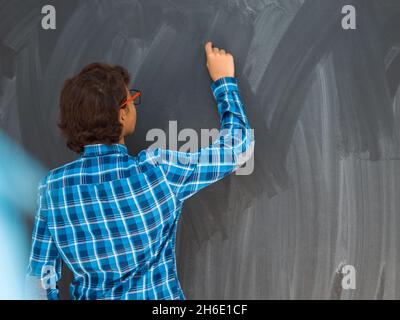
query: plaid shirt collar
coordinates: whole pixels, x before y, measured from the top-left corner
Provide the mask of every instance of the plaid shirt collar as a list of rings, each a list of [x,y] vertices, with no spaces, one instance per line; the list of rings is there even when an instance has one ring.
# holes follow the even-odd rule
[[[116,143],[111,145],[103,144],[97,144],[85,145],[84,148],[83,152],[81,153],[81,157],[86,157],[99,156],[103,155],[119,153],[120,154],[127,154],[128,152],[127,147],[122,144]]]

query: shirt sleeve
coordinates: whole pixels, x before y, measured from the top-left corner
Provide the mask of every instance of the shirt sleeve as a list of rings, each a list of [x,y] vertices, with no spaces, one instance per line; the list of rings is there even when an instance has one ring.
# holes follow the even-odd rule
[[[43,178],[38,186],[37,203],[37,208],[32,235],[32,241],[28,267],[26,276],[28,278],[32,277],[40,279],[41,287],[46,293],[48,300],[59,300],[59,290],[57,284],[61,277],[62,261],[47,224],[47,220],[46,215],[48,210],[44,193],[46,185],[42,184]]]
[[[147,150],[142,155],[155,164],[160,165],[171,188],[175,194],[178,200],[186,200],[197,192],[209,185],[223,178],[233,172],[245,163],[252,155],[254,148],[254,138],[253,131],[250,127],[238,88],[237,79],[233,77],[224,77],[214,81],[211,85],[212,93],[217,103],[218,111],[220,118],[220,131],[218,137],[212,144],[193,153],[169,150],[158,148],[151,150]]]

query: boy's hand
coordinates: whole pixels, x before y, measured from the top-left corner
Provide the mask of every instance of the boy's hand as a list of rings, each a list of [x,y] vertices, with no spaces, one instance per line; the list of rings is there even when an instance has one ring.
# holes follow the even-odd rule
[[[207,66],[211,79],[215,81],[223,77],[234,77],[234,59],[232,54],[224,52],[226,51],[216,47],[212,49],[212,42],[207,42],[205,46],[207,61]]]

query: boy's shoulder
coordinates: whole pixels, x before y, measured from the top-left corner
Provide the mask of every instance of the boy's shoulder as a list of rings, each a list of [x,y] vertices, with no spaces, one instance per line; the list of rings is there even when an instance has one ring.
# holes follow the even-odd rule
[[[103,157],[109,160],[104,160],[100,163],[95,158],[88,158],[78,157],[78,158],[70,162],[64,164],[60,166],[50,169],[45,176],[42,177],[39,182],[39,188],[45,188],[50,186],[57,187],[59,186],[61,180],[70,177],[76,176],[83,173],[92,173],[90,174],[100,173],[102,170],[101,166],[104,166],[103,170],[107,170],[106,167],[109,168],[112,162],[111,157]],[[128,160],[125,165],[129,167],[140,164],[139,161],[139,156],[134,156],[127,154],[126,156]],[[124,166],[121,160],[115,162],[115,169],[120,169]],[[142,159],[149,157],[144,154],[141,154]]]
[[[69,162],[57,167],[53,168],[48,171],[46,175],[41,178],[38,184],[39,189],[44,188],[52,188],[51,186],[55,187],[59,185],[59,182],[71,176],[76,176],[82,172],[82,161],[89,159],[87,157],[86,159],[79,157],[73,161]],[[144,149],[137,153],[137,155],[135,156],[127,154],[129,161],[129,166],[135,165],[139,168],[141,172],[146,172],[149,168],[153,168],[158,165],[163,154],[162,149],[157,147],[158,148],[150,148]],[[92,166],[94,166],[91,171],[95,172],[100,170],[95,159],[91,159],[94,160]],[[86,172],[91,165],[89,164],[84,165]],[[119,162],[117,166],[121,166],[121,162]]]
[[[41,178],[38,184],[38,188],[41,189],[46,188],[53,182],[63,177],[67,174],[70,173],[73,168],[77,166],[79,159],[70,162],[54,168],[50,169],[46,174],[46,175]]]

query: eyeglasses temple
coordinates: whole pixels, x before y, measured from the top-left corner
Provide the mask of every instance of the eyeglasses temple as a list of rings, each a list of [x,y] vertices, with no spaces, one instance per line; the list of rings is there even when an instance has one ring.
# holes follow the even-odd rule
[[[140,92],[137,92],[136,94],[132,96],[123,103],[120,107],[122,107],[129,103],[129,102],[133,100],[140,95]]]

